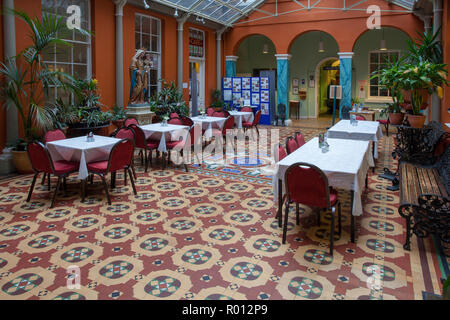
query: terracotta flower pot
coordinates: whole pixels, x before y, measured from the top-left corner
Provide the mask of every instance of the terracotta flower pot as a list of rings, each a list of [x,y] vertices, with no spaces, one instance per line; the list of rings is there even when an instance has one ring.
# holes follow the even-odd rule
[[[13,162],[17,171],[22,174],[24,174],[33,173],[33,169],[27,151],[12,151],[13,158]]]
[[[412,128],[423,128],[425,121],[425,116],[423,115],[413,115],[409,114],[407,117],[409,123]]]
[[[388,113],[389,121],[390,124],[396,125],[400,125],[403,121],[404,117],[404,113],[400,112],[401,113]]]
[[[112,120],[112,124],[115,126],[116,126],[117,129],[119,129],[123,127],[123,122],[124,124],[125,119],[120,119],[118,120]]]

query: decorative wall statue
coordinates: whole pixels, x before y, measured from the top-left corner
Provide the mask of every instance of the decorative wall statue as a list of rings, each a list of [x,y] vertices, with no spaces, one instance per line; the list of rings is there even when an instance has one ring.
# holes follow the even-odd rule
[[[145,55],[145,49],[138,49],[134,57],[132,58],[129,70],[130,70],[130,78],[131,82],[130,95],[130,105],[137,104],[144,104],[148,89],[148,77],[149,73],[148,71],[148,67],[146,68],[144,63]]]

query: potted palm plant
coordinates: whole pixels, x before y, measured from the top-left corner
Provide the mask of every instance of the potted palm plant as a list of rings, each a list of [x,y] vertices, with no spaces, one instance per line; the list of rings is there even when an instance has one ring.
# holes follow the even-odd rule
[[[113,105],[115,106],[112,109],[112,122],[116,127],[118,129],[122,128],[124,122],[126,118],[126,112],[124,108],[117,105]]]
[[[29,142],[37,139],[41,139],[43,131],[54,127],[54,110],[57,104],[50,104],[45,102],[50,87],[57,87],[70,90],[73,79],[70,75],[60,71],[51,69],[43,62],[43,54],[51,45],[70,46],[68,42],[61,39],[59,35],[64,34],[67,29],[66,21],[61,17],[45,13],[41,14],[43,19],[31,18],[24,12],[16,10],[6,10],[6,14],[13,14],[25,22],[30,30],[30,36],[32,43],[15,57],[9,58],[0,64],[0,94],[3,105],[8,108],[16,108],[24,130],[24,136],[15,146],[13,150],[13,162],[20,173],[32,172],[31,164],[24,146]],[[87,31],[79,30],[82,34],[89,35]]]

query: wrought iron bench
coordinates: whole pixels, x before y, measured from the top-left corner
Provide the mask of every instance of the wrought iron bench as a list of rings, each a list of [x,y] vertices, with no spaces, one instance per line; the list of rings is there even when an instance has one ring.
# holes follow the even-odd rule
[[[423,238],[433,234],[437,235],[440,239],[446,255],[450,246],[450,200],[449,196],[450,188],[450,146],[447,145],[445,150],[436,163],[430,166],[422,166],[406,162],[401,162],[399,166],[400,188],[400,206],[398,210],[400,215],[406,220],[406,240],[403,248],[410,251],[410,242],[413,232],[417,236]]]

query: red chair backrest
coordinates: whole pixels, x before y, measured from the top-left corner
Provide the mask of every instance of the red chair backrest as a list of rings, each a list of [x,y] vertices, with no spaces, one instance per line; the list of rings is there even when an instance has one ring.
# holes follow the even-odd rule
[[[298,144],[292,136],[288,137],[287,136],[286,143],[286,149],[288,154],[290,154],[299,148]]]
[[[171,114],[170,112],[169,118],[178,118],[181,117],[177,114],[179,113],[173,112]]]
[[[183,125],[191,127],[194,123],[193,120],[188,117],[184,116],[182,116],[181,119]]]
[[[172,118],[168,120],[169,125],[170,124],[179,125],[183,125],[183,123],[181,119],[177,117],[176,118]]]
[[[252,108],[247,106],[246,107],[242,107],[241,112],[252,112]]]
[[[43,144],[39,142],[33,142],[28,144],[27,149],[28,154],[33,168],[35,172],[54,173],[51,157]]]
[[[135,140],[134,139],[135,147],[138,148],[146,148],[147,144],[145,136],[145,134],[141,128],[140,128],[135,124],[131,124],[130,127],[133,131]]]
[[[226,135],[228,129],[232,130],[234,125],[234,118],[233,116],[229,116],[225,121],[223,128],[223,135]]]
[[[213,115],[215,111],[214,108],[210,107],[209,106],[206,110],[206,112],[208,116],[212,116]]]
[[[44,141],[45,143],[55,141],[66,139],[66,135],[65,134],[62,130],[58,129],[54,129],[56,130],[51,130],[46,132],[44,137]]]
[[[225,112],[223,111],[215,111],[212,115],[212,117],[221,117],[225,118],[226,116]]]
[[[261,110],[258,110],[255,115],[253,122],[253,126],[257,125],[259,123],[261,116]]]
[[[285,176],[286,194],[288,194],[289,199],[297,203],[300,203],[309,206],[322,208],[326,208],[330,206],[329,195],[328,180],[324,173],[316,166],[309,164],[300,162],[291,165],[286,171]]]
[[[296,132],[294,136],[294,138],[296,141],[298,145],[298,147],[301,147],[302,146],[306,143],[305,140],[304,136],[299,132]]]
[[[116,143],[113,147],[111,151],[108,166],[108,172],[114,172],[118,170],[124,169],[124,167],[129,166],[131,163],[134,151],[134,145],[132,140],[127,139],[123,139]]]
[[[127,128],[123,128],[119,129],[115,135],[116,138],[121,139],[128,139],[134,142],[135,138],[135,135],[132,128],[126,127]]]
[[[274,147],[274,151],[275,161],[278,162],[285,158],[287,155],[286,151],[285,150],[282,146],[281,144],[275,144]]]
[[[138,125],[139,124],[137,119],[135,118],[130,117],[130,118],[125,119],[124,124],[125,127],[127,127],[131,125],[132,124]]]
[[[356,120],[364,121],[367,119],[363,116],[360,115],[356,116]]]

